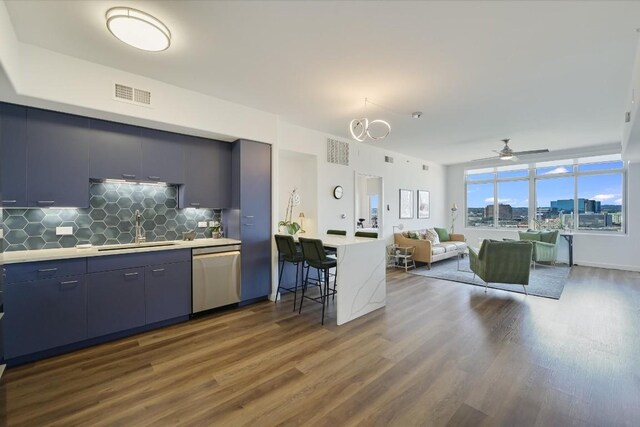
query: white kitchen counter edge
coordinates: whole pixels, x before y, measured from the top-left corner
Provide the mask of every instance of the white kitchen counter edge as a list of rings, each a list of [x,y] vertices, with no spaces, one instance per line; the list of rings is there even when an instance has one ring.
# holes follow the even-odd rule
[[[221,239],[204,238],[191,241],[172,241],[175,245],[164,246],[131,248],[127,249],[103,251],[98,250],[102,246],[97,246],[86,249],[67,248],[34,250],[6,252],[0,255],[3,264],[9,264],[31,262],[59,260],[77,258],[130,254],[158,251],[220,246],[237,244],[241,244],[241,241],[232,239],[220,238]]]

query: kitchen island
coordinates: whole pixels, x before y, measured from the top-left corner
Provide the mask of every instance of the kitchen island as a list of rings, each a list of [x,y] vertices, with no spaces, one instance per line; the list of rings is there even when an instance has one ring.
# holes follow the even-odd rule
[[[332,248],[337,250],[337,287],[336,302],[337,324],[341,325],[365,315],[386,305],[386,278],[385,241],[376,239],[346,236],[328,235],[314,235],[306,234],[300,237],[321,239],[325,248]],[[299,236],[295,236],[296,241]]]

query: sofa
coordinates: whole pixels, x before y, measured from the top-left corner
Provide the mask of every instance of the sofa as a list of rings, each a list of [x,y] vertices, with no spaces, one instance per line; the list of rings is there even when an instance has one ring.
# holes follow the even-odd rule
[[[438,261],[456,256],[459,252],[467,249],[464,235],[460,234],[450,234],[446,229],[440,228],[434,228],[432,229],[413,230],[394,234],[394,243],[399,246],[406,247],[415,247],[414,260],[418,262],[426,263],[430,269],[432,263]],[[433,236],[434,231],[438,237]]]

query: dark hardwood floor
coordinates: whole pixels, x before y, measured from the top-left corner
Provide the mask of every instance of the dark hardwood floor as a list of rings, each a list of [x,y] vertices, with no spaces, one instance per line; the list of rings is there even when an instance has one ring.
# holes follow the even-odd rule
[[[0,388],[0,424],[32,426],[120,425],[124,426],[207,425],[233,426],[308,425],[346,426],[351,425],[426,425],[595,426],[638,425],[640,421],[640,274],[575,266],[560,301],[492,290],[485,294],[481,288],[397,272],[388,275],[388,307],[343,326],[320,325],[320,306],[308,302],[301,316],[293,313],[290,297],[279,303],[265,302],[8,370]]]

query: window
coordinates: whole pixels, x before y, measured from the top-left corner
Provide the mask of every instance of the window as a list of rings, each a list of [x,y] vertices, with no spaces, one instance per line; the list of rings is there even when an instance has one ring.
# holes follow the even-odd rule
[[[528,180],[510,181],[497,181],[498,189],[497,193],[498,199],[498,227],[507,228],[529,228],[529,222],[528,208],[529,203],[528,196],[529,188],[529,184]]]
[[[489,183],[471,184],[467,184],[467,227],[494,227],[493,207],[494,197],[494,182]]]
[[[620,232],[624,231],[624,192],[626,176],[623,163],[617,154],[597,157],[490,168],[465,171],[467,198],[466,227],[477,227],[522,228],[591,230]]]

